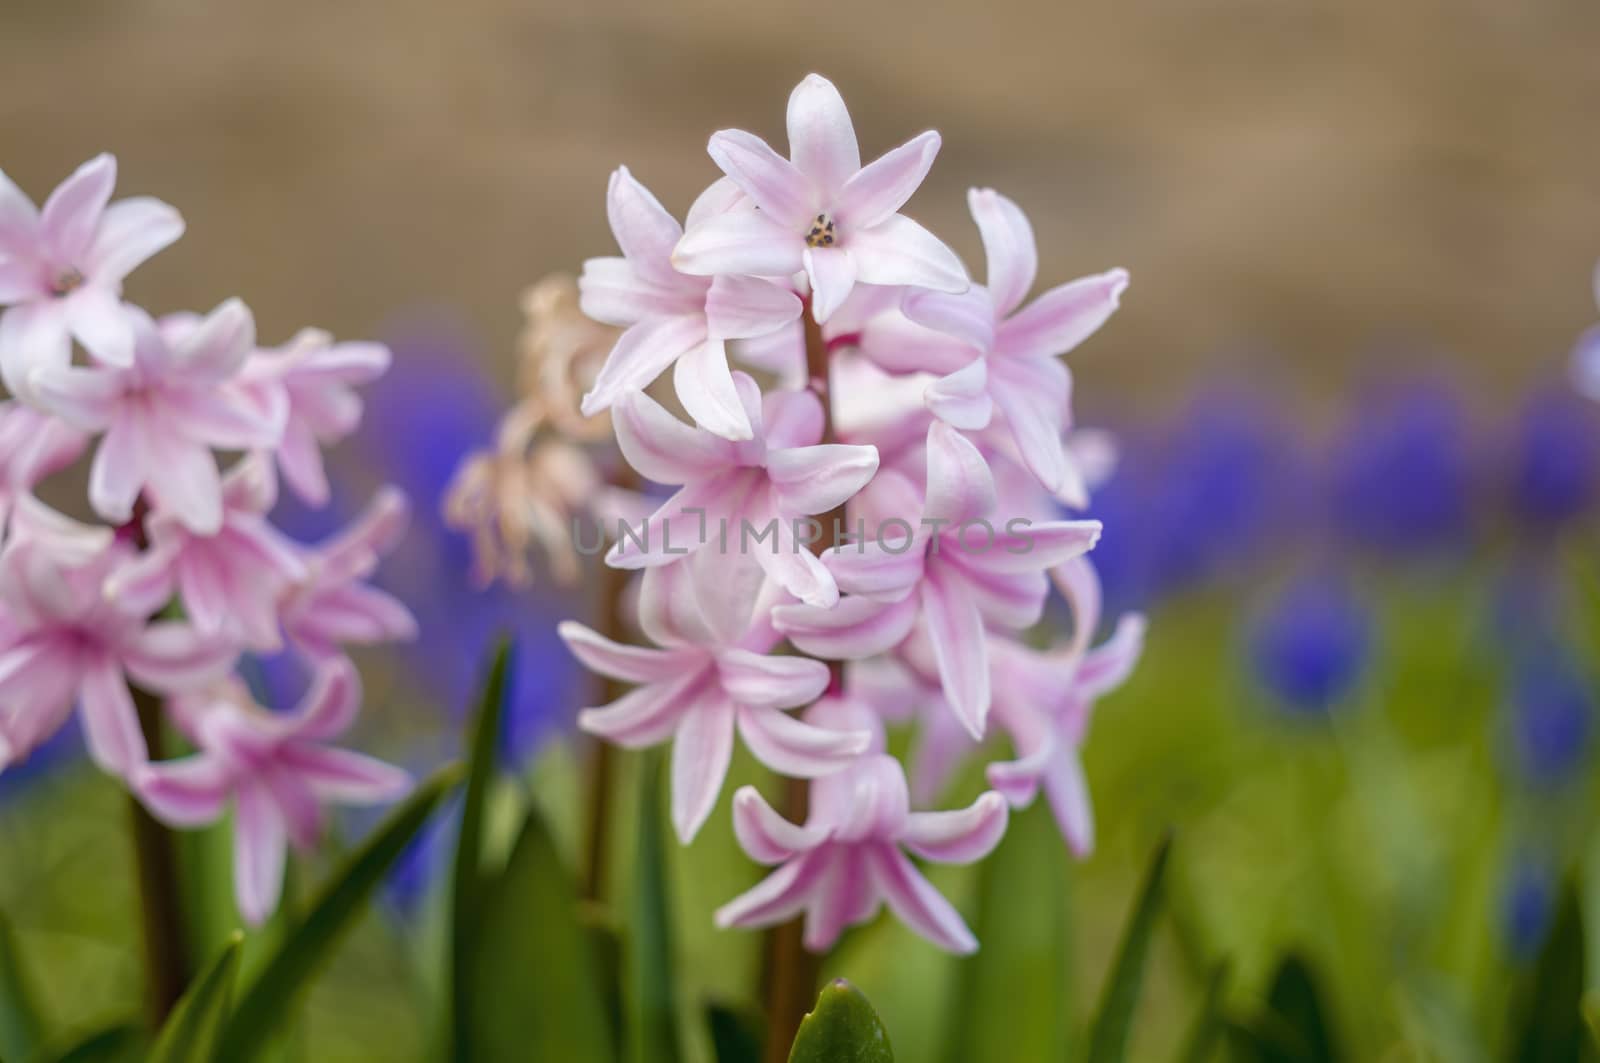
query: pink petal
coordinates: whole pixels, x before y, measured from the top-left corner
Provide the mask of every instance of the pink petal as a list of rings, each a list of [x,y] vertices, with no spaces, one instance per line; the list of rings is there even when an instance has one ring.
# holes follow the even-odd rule
[[[32,393],[35,400],[54,414],[83,430],[92,432],[106,429],[116,416],[125,393],[126,379],[124,375],[113,370],[78,368],[47,368],[36,369],[31,375]]]
[[[753,644],[750,639],[753,619],[763,619],[767,596],[765,573],[755,561],[733,549],[724,554],[720,549],[701,550],[679,567],[687,570],[690,578],[687,582],[693,600],[691,606],[699,615],[694,627],[706,636],[705,645],[725,647],[739,644],[746,649],[765,651],[766,646]],[[777,642],[774,635],[768,642]]]
[[[168,389],[162,397],[163,414],[189,439],[217,449],[242,451],[256,449],[270,450],[281,443],[287,421],[288,406],[284,405],[265,411],[237,388],[215,387]]]
[[[83,164],[54,190],[41,211],[39,233],[52,252],[67,264],[84,259],[116,183],[117,167],[115,158],[108,154],[102,154]]]
[[[921,289],[908,292],[902,302],[902,310],[907,317],[918,324],[964,341],[971,346],[974,354],[985,354],[993,348],[995,334],[996,310],[992,295],[983,286],[973,285],[961,294]]]
[[[762,337],[777,331],[800,315],[802,306],[800,298],[790,289],[756,277],[723,275],[715,278],[706,297],[705,310],[710,336],[714,339],[736,339]]]
[[[812,952],[823,953],[831,949],[845,928],[858,919],[864,919],[877,909],[877,896],[863,859],[856,850],[840,847],[832,852],[828,867],[819,881],[807,910],[802,937],[803,946]]]
[[[23,303],[50,298],[51,293],[43,272],[38,264],[30,259],[6,259],[3,252],[4,240],[0,237],[0,306],[16,303]]]
[[[971,285],[959,258],[941,241],[921,225],[902,215],[895,214],[870,229],[851,232],[848,237],[848,249],[854,261],[858,280],[868,284],[914,286],[948,292],[963,292]]]
[[[156,425],[147,422],[142,442],[147,462],[145,486],[158,508],[172,515],[189,530],[200,536],[214,535],[221,529],[223,517],[220,474],[210,449],[174,435],[170,424]],[[108,445],[103,439],[101,449]]]
[[[185,223],[178,211],[166,203],[147,197],[135,197],[112,204],[105,209],[86,258],[86,268],[100,284],[117,285],[138,266],[179,239],[185,231]]]
[[[576,718],[580,729],[629,748],[644,748],[658,743],[673,733],[687,709],[692,710],[691,696],[699,689],[703,678],[697,673],[692,673],[677,680],[641,686],[606,706],[581,710]]]
[[[701,702],[684,715],[675,735],[671,761],[671,816],[680,841],[689,844],[712,812],[726,776],[732,753],[735,722],[735,707],[725,699],[713,697]]]
[[[624,166],[617,169],[610,177],[607,199],[607,214],[612,231],[629,263],[640,275],[661,286],[670,288],[682,282],[670,262],[673,249],[682,236],[682,228],[653,195]]]
[[[1057,521],[1034,523],[1018,520],[997,531],[992,545],[978,554],[969,556],[965,563],[966,567],[1001,573],[1031,572],[1060,565],[1085,554],[1098,542],[1102,528],[1100,521],[1087,520]]]
[[[100,658],[85,665],[82,671],[79,697],[86,744],[91,758],[105,771],[124,777],[147,760],[148,754],[135,707],[124,676],[112,658]]]
[[[966,431],[976,431],[987,427],[993,415],[993,403],[988,391],[988,376],[986,363],[981,357],[965,367],[930,384],[924,394],[925,403],[930,411],[943,422],[955,428]]]
[[[829,847],[822,847],[789,860],[751,889],[718,909],[714,915],[715,926],[724,929],[736,926],[759,927],[786,921],[807,906],[834,854]]]
[[[823,830],[793,825],[773,810],[755,787],[747,785],[736,791],[733,800],[733,821],[735,833],[741,847],[752,859],[767,865],[779,863],[816,847],[825,840],[826,834]]]
[[[969,341],[920,325],[901,313],[885,313],[873,317],[863,325],[858,347],[862,354],[887,373],[910,374],[928,372],[946,374],[957,370],[973,361],[974,349]],[[859,287],[856,291],[877,290]]]
[[[321,507],[329,501],[331,493],[322,458],[320,445],[309,426],[302,422],[291,420],[285,427],[284,435],[276,450],[278,464],[285,480],[300,499],[313,507]]]
[[[843,504],[861,490],[877,471],[879,460],[876,447],[829,444],[783,449],[768,452],[767,471],[775,493],[776,507],[781,514],[817,514],[826,513]]]
[[[1030,627],[1041,619],[1048,592],[1048,582],[1040,570],[1013,571],[1003,567],[992,567],[987,564],[994,555],[993,551],[969,554],[949,538],[941,544],[940,567],[947,579],[960,582],[966,595],[974,601],[982,617],[990,623],[1016,630]]]
[[[718,539],[722,523],[734,512],[740,492],[748,486],[742,476],[725,474],[685,486],[668,499],[645,523],[644,528],[634,528],[623,534],[606,554],[606,563],[614,568],[634,569],[667,565]]]
[[[989,792],[980,796],[972,805],[963,810],[911,814],[901,840],[911,851],[926,859],[944,863],[966,864],[981,860],[991,852],[1005,834],[1008,818],[1008,805],[999,793]]]
[[[234,872],[236,897],[241,916],[252,926],[259,926],[277,907],[281,892],[288,840],[285,823],[270,794],[259,783],[246,783],[239,788],[236,799],[234,842]]]
[[[807,704],[819,697],[828,686],[830,675],[827,665],[820,661],[798,656],[764,655],[741,649],[728,649],[719,653],[717,659],[718,673],[723,689],[735,703],[755,708],[783,709]]]
[[[959,914],[948,902],[897,849],[886,844],[868,848],[868,862],[875,885],[892,911],[911,929],[940,947],[952,952],[965,955],[977,951],[978,943]]]
[[[739,730],[748,749],[763,764],[779,774],[797,778],[811,778],[835,772],[847,767],[870,748],[873,735],[868,731],[839,731],[813,726],[774,709],[742,708],[739,714]],[[773,862],[783,857],[775,857],[764,862]],[[736,828],[738,808],[736,803]]]
[[[1062,436],[1069,416],[1069,377],[1065,366],[1054,360],[1025,362],[1007,358],[996,358],[991,363],[989,391],[1004,417],[1025,465],[1048,491],[1055,492],[1061,489],[1066,478],[1067,464]]]
[[[590,391],[583,398],[580,411],[587,417],[613,406],[625,394],[645,388],[669,366],[693,348],[706,342],[704,318],[697,315],[649,318],[627,329],[618,340],[597,375]]]
[[[995,484],[987,463],[975,445],[949,425],[938,421],[929,427],[927,438],[927,485],[923,516],[924,521],[947,521],[946,530],[951,530],[967,522],[985,517],[993,510],[996,501]]]
[[[694,200],[686,214],[684,227],[691,228],[712,217],[727,213],[740,207],[749,205],[747,197],[734,181],[725,176],[719,178],[710,185]]]
[[[615,642],[574,621],[563,621],[557,628],[559,635],[574,655],[590,670],[608,677],[631,683],[651,683],[663,681],[681,674],[685,665],[695,660],[686,653],[626,645]]]
[[[838,599],[838,588],[832,576],[817,556],[812,553],[809,544],[801,541],[801,535],[814,530],[803,524],[796,526],[798,518],[774,512],[769,500],[764,506],[747,508],[742,515],[739,550],[748,552],[767,575],[786,591],[809,606],[829,609]]]
[[[127,367],[133,363],[134,333],[132,319],[127,309],[109,289],[86,286],[63,300],[68,327],[73,336],[100,362],[117,367]]]
[[[944,695],[952,710],[975,739],[982,739],[991,696],[986,632],[978,605],[962,584],[937,569],[931,569],[921,585],[920,596],[927,634],[935,659]]]
[[[1001,324],[998,331],[997,349],[1014,356],[1033,358],[1053,357],[1071,351],[1100,328],[1120,304],[1120,298],[1129,283],[1128,271],[1118,268],[1101,274],[1083,278],[1048,290],[1032,303]]]
[[[703,647],[720,644],[714,628],[706,619],[701,599],[704,586],[691,570],[691,563],[677,562],[647,569],[639,588],[637,612],[641,630],[658,645],[673,647]],[[741,634],[748,623],[748,611],[743,622],[735,624]],[[720,596],[709,596],[713,604],[713,612],[721,602]]]
[[[734,378],[728,364],[724,343],[720,340],[708,340],[693,347],[677,360],[674,372],[674,389],[685,409],[702,428],[724,439],[739,441],[753,438],[754,430],[736,387]]]
[[[161,609],[172,596],[174,588],[174,562],[186,545],[187,537],[180,534],[159,541],[146,551],[114,570],[105,585],[105,596],[131,614],[147,615]]]
[[[876,226],[894,215],[913,195],[925,179],[941,146],[941,138],[936,131],[927,131],[881,156],[849,177],[839,194],[837,211],[841,225],[863,228]]]
[[[58,369],[71,365],[71,343],[64,314],[57,302],[15,305],[0,314],[0,379],[13,396],[28,401],[33,395],[30,377],[40,368]]]
[[[798,238],[803,225],[814,213],[815,193],[811,182],[788,160],[779,155],[760,138],[740,130],[725,130],[714,134],[708,144],[708,151],[714,161],[754,202],[761,211],[779,225],[789,228]],[[711,224],[734,215],[723,215]],[[684,253],[681,243],[677,252]]]
[[[901,601],[912,591],[923,576],[926,551],[922,544],[914,542],[901,549],[902,540],[891,538],[898,528],[882,533],[886,538],[874,539],[869,525],[868,539],[831,548],[822,558],[842,591],[856,595],[864,595],[882,601]]]
[[[359,712],[362,699],[362,687],[359,674],[348,658],[336,658],[318,665],[310,688],[296,708],[293,716],[294,732],[302,738],[316,740],[328,739],[341,734],[353,723]]]
[[[791,157],[796,168],[813,181],[820,190],[832,193],[844,186],[847,180],[861,168],[858,143],[851,119],[841,96],[833,84],[819,75],[810,74],[792,92],[787,105],[787,129]]]
[[[402,797],[411,789],[412,781],[405,771],[372,757],[350,751],[291,741],[280,747],[279,755],[282,766],[296,774],[322,800],[351,805],[363,805],[385,803]]]
[[[1125,682],[1136,665],[1142,652],[1147,625],[1143,615],[1132,614],[1121,617],[1111,638],[1085,656],[1078,669],[1076,685],[1085,696],[1092,699],[1114,690]]]
[[[824,428],[824,412],[820,401],[814,392],[807,390],[783,391],[770,391],[761,399],[764,427],[763,434],[770,453],[778,450],[812,446],[821,442]]]
[[[1081,858],[1088,856],[1094,848],[1094,825],[1092,805],[1086,779],[1076,750],[1069,747],[1062,747],[1050,767],[1044,781],[1047,799],[1063,835],[1074,854]]]
[[[908,770],[911,798],[914,803],[927,804],[937,801],[959,765],[979,748],[962,725],[941,701],[932,707],[924,719],[912,749]],[[898,704],[921,696],[919,691],[902,681],[889,691],[876,693],[881,700],[887,692]]]
[[[830,610],[801,605],[779,606],[773,613],[774,624],[796,647],[813,656],[833,660],[859,660],[885,652],[897,645],[910,633],[918,614],[918,601],[912,597],[887,603],[860,596],[844,597]]]
[[[728,441],[706,430],[685,424],[644,393],[634,392],[624,396],[614,408],[613,423],[619,447],[630,466],[647,479],[664,484],[685,484],[705,478],[731,466],[735,460],[734,450]]]
[[[1035,236],[1026,216],[1014,202],[991,189],[973,188],[968,193],[969,208],[979,229],[988,263],[988,286],[997,315],[1003,319],[1019,306],[1036,279],[1038,262]]]
[[[197,755],[179,759],[147,764],[135,772],[131,788],[154,817],[170,826],[181,829],[192,829],[212,823],[222,816],[231,786],[231,777],[224,763],[213,756]]]
[[[219,381],[237,372],[254,348],[256,336],[254,317],[242,301],[234,297],[220,304],[173,345],[174,369],[180,371],[186,383],[198,380]]]
[[[688,230],[674,252],[673,263],[678,270],[695,275],[744,274],[774,277],[788,276],[802,269],[805,244],[801,225],[786,226],[765,212],[752,209],[739,209],[707,219]]]
[[[827,322],[845,301],[853,289],[857,278],[857,264],[849,251],[838,247],[807,247],[803,253],[802,262],[812,288],[812,314],[818,325]]]
[[[124,665],[140,684],[163,693],[193,690],[221,678],[230,671],[238,655],[237,650],[224,642],[202,636],[187,624],[173,621],[158,621],[148,625],[132,647],[123,648]]]
[[[217,564],[216,551],[205,546],[199,546],[186,552],[177,567],[177,581],[186,615],[200,631],[209,634],[219,633],[233,621],[238,607],[229,575]]]
[[[1016,760],[991,762],[985,773],[990,786],[1016,808],[1028,807],[1035,798],[1040,784],[1056,757],[1059,746],[1054,726],[1036,703],[1012,706],[1000,704],[1001,695],[997,692],[996,713],[1002,714],[1017,754]],[[1003,665],[999,673],[1002,677],[1007,675]]]
[[[1073,636],[1067,652],[1070,657],[1081,657],[1099,627],[1102,604],[1102,588],[1097,572],[1087,557],[1078,557],[1055,567],[1050,572],[1051,579],[1069,606],[1073,620]]]

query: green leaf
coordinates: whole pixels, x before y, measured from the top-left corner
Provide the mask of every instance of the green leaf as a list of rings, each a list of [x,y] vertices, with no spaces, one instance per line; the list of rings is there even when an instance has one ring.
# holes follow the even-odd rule
[[[680,1056],[677,1018],[670,907],[663,840],[662,758],[656,751],[643,756],[638,791],[638,827],[626,962],[629,1059],[637,1063],[674,1063]]]
[[[582,1061],[601,1063],[616,1059],[616,1049],[591,944],[591,934],[581,919],[576,889],[537,810],[528,814],[503,873],[486,888],[476,922],[477,938],[470,950],[472,983],[485,988],[464,1001],[467,1050],[475,1061]]]
[[[150,1056],[150,1063],[207,1063],[216,1057],[216,1044],[230,1005],[243,937],[242,932],[236,932],[215,961],[188,989],[163,1027]]]
[[[894,1056],[887,1031],[867,998],[847,980],[840,978],[823,987],[815,1008],[802,1021],[790,1052],[789,1063],[893,1063]]]
[[[511,654],[509,641],[502,639],[495,650],[474,718],[470,764],[459,829],[453,876],[451,958],[451,1036],[456,1060],[469,1059],[469,1040],[462,1018],[466,1013],[474,990],[471,977],[471,949],[477,937],[476,927],[486,886],[482,852],[486,801],[496,770],[497,750],[509,681]]]
[[[1318,982],[1308,962],[1298,954],[1290,953],[1280,962],[1269,991],[1267,1005],[1271,1013],[1279,1022],[1279,1028],[1288,1032],[1295,1046],[1292,1055],[1282,1056],[1269,1052],[1267,1058],[1288,1063],[1335,1063],[1340,1058],[1327,1009],[1318,988]]]
[[[44,1036],[44,1023],[39,1014],[33,982],[22,956],[14,929],[8,918],[0,913],[0,1058],[23,1061],[32,1059]]]
[[[1222,1009],[1222,999],[1231,971],[1231,965],[1226,959],[1214,965],[1208,980],[1200,1012],[1190,1029],[1180,1059],[1185,1063],[1206,1063],[1226,1032],[1226,1018]]]
[[[1582,1013],[1585,954],[1583,919],[1577,890],[1570,887],[1564,890],[1558,911],[1533,971],[1520,989],[1511,1026],[1513,1040],[1507,1057],[1526,1063],[1569,1063],[1596,1058]]]
[[[1142,985],[1145,966],[1156,920],[1163,903],[1165,873],[1171,848],[1170,833],[1158,845],[1151,859],[1138,900],[1125,930],[1115,963],[1104,989],[1099,1007],[1091,1027],[1088,1063],[1119,1063],[1126,1058],[1128,1040]]]
[[[1068,873],[1067,852],[1047,803],[1040,801],[1014,816],[1002,844],[979,866],[974,932],[983,945],[976,954],[959,961],[957,991],[948,1009],[945,1059],[950,1063],[983,1059],[1056,1060],[1066,1058],[1070,1033]]]
[[[714,1003],[707,1008],[707,1022],[715,1063],[759,1063],[761,1058],[763,1024],[760,1016],[738,1007]]]
[[[118,1022],[98,1029],[73,1041],[66,1047],[58,1051],[44,1053],[41,1058],[60,1063],[131,1063],[136,1060],[142,1061],[147,1041],[142,1023],[130,1020]]]
[[[218,1058],[237,1063],[255,1058],[286,1020],[286,1014],[359,914],[389,868],[415,836],[443,797],[458,784],[461,772],[457,764],[437,771],[348,858],[313,900],[304,917],[292,927],[280,947],[272,954],[225,1024],[218,1050]]]

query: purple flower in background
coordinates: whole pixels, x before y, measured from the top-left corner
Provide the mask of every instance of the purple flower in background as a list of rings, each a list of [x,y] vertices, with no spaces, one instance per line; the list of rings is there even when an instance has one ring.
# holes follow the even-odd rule
[[[1554,903],[1554,883],[1549,869],[1542,860],[1525,855],[1515,861],[1503,895],[1501,917],[1506,946],[1513,957],[1520,962],[1528,962],[1536,957],[1548,932]]]
[[[1312,574],[1300,577],[1282,590],[1251,626],[1248,649],[1251,666],[1260,684],[1284,707],[1298,714],[1313,715],[1327,712],[1348,697],[1358,685],[1371,656],[1372,616],[1342,579],[1332,575]]]
[[[1456,393],[1441,381],[1417,380],[1377,387],[1355,405],[1347,427],[1335,442],[1330,499],[1333,519],[1343,537],[1354,544],[1386,553],[1411,554],[1457,550],[1470,533],[1471,461],[1464,410]]]
[[[1533,528],[1550,529],[1582,516],[1592,507],[1600,481],[1600,438],[1596,432],[1595,413],[1590,403],[1564,389],[1545,387],[1529,395],[1517,420],[1511,445],[1509,494],[1512,511],[1521,522]]]
[[[1589,682],[1568,654],[1550,641],[1524,651],[1514,666],[1508,691],[1511,735],[1516,768],[1523,779],[1537,788],[1557,788],[1574,779],[1587,757],[1593,730],[1594,706]]]

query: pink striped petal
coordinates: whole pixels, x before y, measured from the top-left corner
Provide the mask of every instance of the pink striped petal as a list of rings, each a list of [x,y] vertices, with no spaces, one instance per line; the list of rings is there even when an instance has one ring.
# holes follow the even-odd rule
[[[755,787],[747,785],[736,791],[733,800],[733,822],[735,833],[741,847],[753,860],[768,865],[777,864],[817,847],[826,840],[826,831],[794,825],[773,810]]]
[[[1105,643],[1086,654],[1078,668],[1075,685],[1086,697],[1093,699],[1114,690],[1125,682],[1137,663],[1142,652],[1147,625],[1143,615],[1132,614],[1121,617],[1113,634]]]
[[[897,849],[889,845],[877,845],[867,850],[867,858],[874,882],[891,911],[911,929],[936,945],[954,953],[965,955],[977,951],[978,943],[959,914],[950,904]]]
[[[158,621],[148,625],[132,646],[122,649],[124,663],[129,672],[143,685],[164,693],[192,690],[219,679],[230,671],[239,652],[226,642],[202,636],[188,624],[174,621]]]
[[[843,304],[854,288],[857,278],[857,264],[850,251],[837,247],[807,247],[803,253],[802,262],[812,288],[812,316],[818,324],[826,323]]]
[[[770,504],[760,508],[750,507],[745,510],[741,530],[746,526],[753,528],[748,543],[740,542],[741,550],[747,550],[759,566],[776,584],[808,606],[826,609],[838,602],[839,592],[833,576],[800,536],[813,530],[803,524],[797,527],[796,519],[783,514],[775,514]]]
[[[924,574],[925,550],[922,544],[895,539],[874,540],[868,539],[831,548],[822,558],[842,591],[888,602],[901,601],[912,592]]]
[[[770,709],[741,708],[739,715],[739,730],[746,746],[761,763],[782,775],[798,778],[813,778],[842,770],[870,748],[873,736],[870,731],[839,731],[812,726],[782,712]]]
[[[983,456],[972,442],[948,425],[936,422],[929,428],[927,438],[927,485],[923,516],[924,521],[945,521],[952,528],[988,515],[996,504],[996,491],[993,476]]]
[[[954,373],[944,376],[930,384],[924,393],[924,400],[929,410],[944,423],[962,431],[978,431],[988,426],[993,414],[993,402],[988,392],[988,376],[986,362],[980,358]]]
[[[1119,268],[1071,282],[1046,291],[1036,300],[999,325],[996,350],[1007,355],[1028,358],[1050,358],[1069,352],[1097,331],[1120,305],[1120,298],[1130,282],[1127,271]]]
[[[1098,542],[1102,529],[1101,522],[1093,520],[1054,521],[1033,523],[1018,520],[997,529],[992,542],[981,554],[970,557],[966,567],[1001,573],[1027,572],[1056,567],[1083,556]]]
[[[71,342],[64,313],[57,302],[37,302],[14,306],[0,314],[0,379],[14,397],[33,402],[31,378],[35,371],[44,368],[54,369],[67,367],[71,360]]]
[[[863,488],[880,466],[876,447],[833,444],[770,450],[767,459],[767,472],[774,489],[777,510],[784,514],[823,514],[841,506]]]
[[[1035,282],[1038,267],[1036,240],[1028,218],[1013,201],[991,189],[973,188],[968,193],[969,208],[980,232],[987,260],[987,280],[996,315],[1003,319],[1019,306]]]
[[[806,949],[819,953],[826,952],[835,944],[845,928],[876,910],[878,899],[865,863],[858,852],[843,847],[834,849],[827,869],[822,875],[806,913],[801,943]]]
[[[935,659],[944,695],[957,717],[975,739],[983,739],[991,697],[987,636],[978,606],[964,586],[943,570],[931,569],[919,588],[927,636]]]
[[[974,354],[986,354],[994,346],[996,311],[992,297],[986,288],[975,284],[960,294],[928,290],[909,291],[900,305],[907,318],[921,326],[958,339],[970,345]]]
[[[694,838],[712,812],[725,779],[733,748],[736,709],[724,698],[711,697],[694,706],[682,717],[673,742],[671,770],[671,817],[680,841],[686,845]]]
[[[256,333],[254,318],[247,306],[238,298],[230,298],[217,306],[191,329],[185,329],[170,347],[175,369],[181,369],[185,382],[220,381],[231,376],[239,370],[255,347]]]
[[[683,234],[679,224],[651,193],[623,166],[612,173],[608,184],[607,213],[611,229],[625,256],[640,275],[660,286],[670,288],[683,282],[671,265],[672,251]]]
[[[970,282],[960,260],[950,248],[922,226],[903,215],[895,214],[869,229],[851,232],[848,237],[848,250],[854,261],[857,280],[868,284],[911,286],[958,293],[967,290]]]
[[[707,340],[691,348],[677,360],[674,371],[674,390],[685,409],[702,428],[723,439],[738,441],[753,439],[755,431],[741,398],[728,363],[725,346],[722,340]]]
[[[179,239],[185,231],[185,223],[180,213],[168,204],[149,197],[134,197],[109,205],[105,210],[86,256],[86,267],[100,284],[116,285],[141,264]]]
[[[708,144],[708,152],[716,163],[765,214],[781,225],[791,228],[798,237],[802,225],[814,213],[815,193],[812,183],[793,163],[779,155],[760,138],[740,130],[726,130],[713,134]]]
[[[734,449],[728,441],[704,429],[685,424],[644,393],[636,392],[624,396],[615,407],[613,422],[618,444],[628,464],[647,479],[664,484],[684,484],[703,479],[733,465],[736,459]]]
[[[316,740],[328,739],[343,734],[358,716],[362,700],[362,686],[359,674],[350,660],[342,657],[323,662],[317,668],[310,688],[296,708],[294,715],[294,732],[302,738]]]
[[[842,226],[868,228],[880,224],[899,211],[924,181],[940,149],[941,139],[936,131],[926,131],[880,157],[851,175],[840,191],[837,203],[837,213]]]
[[[73,336],[101,363],[117,367],[128,367],[133,363],[134,329],[130,312],[110,289],[95,287],[84,287],[63,300],[66,323]]]
[[[824,411],[816,394],[808,390],[770,391],[760,399],[764,428],[762,433],[770,453],[774,451],[813,446],[821,443],[824,427]]]
[[[580,409],[585,416],[592,416],[612,406],[628,393],[641,390],[649,385],[669,366],[693,348],[705,342],[705,325],[703,314],[647,318],[627,329],[618,340],[599,371],[589,392],[583,397]]]
[[[833,660],[861,660],[888,651],[906,638],[916,621],[919,609],[917,599],[909,596],[902,601],[886,603],[860,596],[844,597],[830,610],[801,605],[781,606],[774,610],[774,625],[797,647],[813,656]]]
[[[827,687],[830,677],[827,665],[820,661],[798,656],[763,655],[740,649],[729,649],[717,654],[718,672],[723,689],[735,703],[756,708],[790,708],[806,704],[816,699]]]
[[[674,678],[697,663],[698,656],[690,652],[665,650],[626,645],[613,641],[574,621],[563,621],[557,628],[558,633],[574,655],[590,670],[608,677],[631,683],[654,683]]]
[[[1081,859],[1093,852],[1095,835],[1092,805],[1087,783],[1077,750],[1062,746],[1044,778],[1045,792],[1051,808],[1063,835],[1073,853]]]
[[[234,871],[236,899],[241,915],[250,926],[259,926],[276,908],[280,899],[288,842],[286,825],[271,795],[259,783],[249,782],[239,788],[236,798],[234,841]]]
[[[341,804],[362,805],[386,803],[404,796],[411,787],[411,778],[405,771],[375,758],[350,751],[291,741],[279,747],[279,763],[307,784],[316,798]]]
[[[723,930],[733,927],[763,927],[786,921],[804,909],[812,900],[814,893],[832,858],[832,846],[824,846],[789,860],[751,889],[719,908],[714,915],[715,925]]]
[[[714,339],[741,339],[761,337],[775,332],[799,317],[802,307],[801,299],[789,288],[756,277],[721,275],[713,280],[705,301],[705,311],[710,336]]]
[[[657,744],[673,733],[686,710],[694,708],[690,697],[700,688],[703,678],[699,673],[692,673],[677,680],[641,686],[606,706],[581,710],[576,718],[580,729],[630,748],[642,748]]]
[[[795,87],[788,101],[786,119],[791,157],[796,168],[814,182],[818,189],[830,193],[837,192],[861,167],[858,144],[852,121],[841,95],[831,82],[817,74],[810,74]]]
[[[647,519],[643,527],[629,527],[606,554],[606,563],[614,568],[635,569],[668,565],[719,539],[722,522],[737,512],[738,501],[748,486],[748,479],[739,475],[722,475],[683,487]]]
[[[82,165],[53,191],[40,212],[39,235],[54,255],[65,263],[85,259],[116,183],[117,167],[115,157],[103,153]]]
[[[695,275],[745,274],[772,277],[786,277],[802,269],[805,244],[800,219],[789,227],[763,211],[752,209],[737,209],[710,218],[689,229],[674,251],[673,264],[678,270]]]
[[[92,759],[106,772],[125,777],[148,759],[148,754],[135,707],[123,673],[113,659],[101,658],[85,664],[82,670],[79,699],[87,749]]]
[[[1008,805],[999,793],[989,792],[980,796],[973,804],[962,810],[914,813],[910,815],[901,840],[911,851],[926,859],[944,863],[967,864],[983,859],[992,851],[1004,835],[1008,820]]]
[[[749,205],[748,199],[736,183],[724,175],[712,183],[690,205],[685,218],[685,228],[692,228],[708,219]]]
[[[170,826],[181,829],[192,829],[215,822],[224,813],[224,805],[231,791],[232,777],[223,761],[203,754],[179,759],[148,764],[136,771],[132,783],[132,789],[151,814]]]

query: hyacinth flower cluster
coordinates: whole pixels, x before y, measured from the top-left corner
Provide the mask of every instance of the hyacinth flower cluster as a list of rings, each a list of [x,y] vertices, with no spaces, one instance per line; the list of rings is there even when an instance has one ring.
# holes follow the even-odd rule
[[[716,132],[707,150],[723,174],[677,219],[624,167],[611,175],[606,208],[621,255],[586,261],[580,283],[582,310],[621,331],[581,404],[587,416],[609,411],[622,455],[637,474],[671,492],[638,522],[609,528],[608,565],[640,574],[632,617],[649,646],[621,641],[569,621],[560,633],[589,669],[633,687],[616,701],[580,713],[581,729],[629,749],[671,744],[671,815],[681,841],[693,840],[716,810],[736,741],[778,776],[810,781],[808,806],[777,809],[751,787],[732,796],[734,831],[751,858],[776,870],[717,912],[719,926],[761,927],[805,915],[804,945],[817,952],[885,906],[922,936],[955,953],[978,947],[962,918],[909,858],[966,864],[983,858],[1005,834],[1008,812],[1045,794],[1068,844],[1081,855],[1092,848],[1092,816],[1081,756],[1095,700],[1126,677],[1141,651],[1143,621],[1123,616],[1103,644],[1097,576],[1088,557],[1102,525],[1074,517],[1107,467],[1104,438],[1074,428],[1067,355],[1115,312],[1129,277],[1116,269],[1050,288],[1030,300],[1039,266],[1033,231],[1021,207],[995,190],[972,189],[967,200],[987,262],[982,284],[943,240],[902,212],[933,165],[941,138],[929,131],[863,165],[851,118],[835,86],[812,74],[789,97],[787,158],[750,132]],[[944,783],[961,757],[988,757],[989,790],[963,809],[939,809]],[[1073,621],[1062,643],[1040,650],[1023,639],[1040,621],[1053,585],[1063,589]],[[885,752],[885,724],[916,727],[912,773]]]
[[[356,524],[325,542],[306,544],[288,539],[270,520],[281,482],[311,506],[329,500],[321,450],[355,430],[363,408],[356,388],[386,371],[390,353],[378,343],[342,343],[311,329],[280,348],[259,347],[252,313],[235,298],[206,313],[152,314],[122,298],[127,275],[183,235],[184,221],[173,207],[151,198],[112,199],[118,169],[104,154],[80,167],[38,207],[0,173],[0,373],[10,397],[0,405],[0,771],[19,764],[77,714],[92,762],[124,784],[159,820],[187,829],[234,816],[235,888],[240,914],[255,925],[278,904],[287,849],[317,843],[329,805],[384,803],[406,792],[409,778],[395,767],[331,744],[352,725],[361,704],[361,685],[345,648],[411,637],[415,623],[403,605],[367,582],[406,524],[407,502],[398,492],[382,490]],[[284,654],[298,658],[311,678],[300,704],[281,711],[256,705],[243,681],[252,661]],[[48,506],[36,494],[43,480],[88,458],[87,507],[71,516]],[[193,751],[163,760],[158,753],[164,724],[182,734]]]

